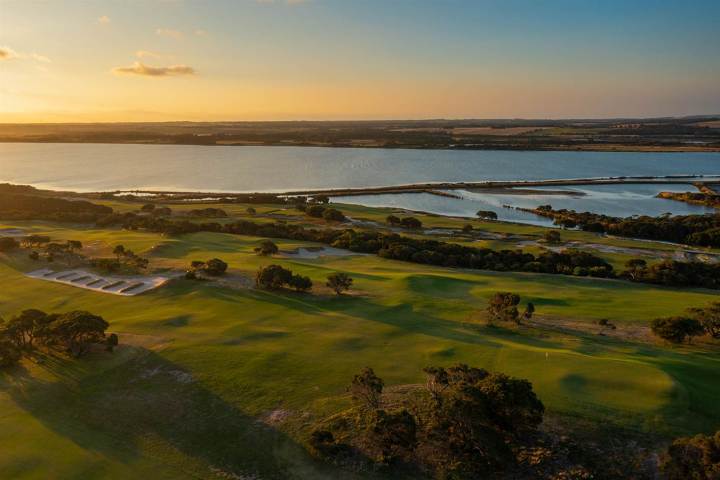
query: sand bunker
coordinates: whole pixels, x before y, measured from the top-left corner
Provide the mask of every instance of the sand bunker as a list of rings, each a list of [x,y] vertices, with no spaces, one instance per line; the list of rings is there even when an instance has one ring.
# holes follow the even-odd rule
[[[159,287],[165,284],[171,278],[160,276],[149,276],[115,277],[102,276],[81,270],[54,271],[50,269],[42,269],[25,274],[29,277],[54,282],[103,293],[125,296],[134,296]]]

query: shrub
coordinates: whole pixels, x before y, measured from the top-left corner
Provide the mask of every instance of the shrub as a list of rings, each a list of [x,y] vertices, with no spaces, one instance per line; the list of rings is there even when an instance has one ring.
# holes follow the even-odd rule
[[[701,324],[696,319],[685,317],[676,316],[676,317],[659,318],[652,321],[651,326],[652,333],[663,339],[672,343],[681,343],[687,339],[703,334],[704,330]]]
[[[327,208],[321,205],[313,205],[308,208],[307,208],[305,213],[309,216],[317,218],[322,218],[323,214],[326,209]]]
[[[227,270],[228,264],[221,260],[217,258],[212,259],[207,261],[203,270],[206,274],[213,276],[219,276],[224,274]]]
[[[276,254],[279,250],[277,245],[273,241],[268,240],[261,241],[259,246],[254,249],[257,254],[263,256],[268,256]]]
[[[675,440],[661,457],[660,462],[660,469],[665,475],[667,480],[712,480],[720,478],[720,430],[712,436],[700,434],[693,437],[682,437]]]
[[[414,217],[405,217],[400,222],[402,227],[412,229],[420,229],[422,226],[422,222],[418,219]]]

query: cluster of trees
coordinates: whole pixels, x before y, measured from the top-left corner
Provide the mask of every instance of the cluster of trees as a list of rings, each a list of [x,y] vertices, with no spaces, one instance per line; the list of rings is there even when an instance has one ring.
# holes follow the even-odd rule
[[[491,324],[495,321],[512,321],[519,325],[521,323],[521,319],[530,320],[535,311],[535,307],[532,302],[528,302],[521,318],[518,308],[520,301],[520,296],[514,293],[508,292],[497,292],[491,296],[487,307],[488,319],[488,323]]]
[[[348,390],[356,406],[351,412],[335,416],[311,434],[310,445],[316,455],[338,462],[358,450],[375,464],[387,467],[410,465],[437,478],[488,478],[513,471],[519,465],[515,452],[537,429],[543,419],[544,407],[527,380],[517,379],[501,374],[460,364],[450,367],[429,367],[425,369],[426,381],[424,389],[407,390],[399,401],[383,402],[384,383],[371,368],[366,368],[353,378]]]
[[[191,262],[190,268],[186,271],[185,278],[188,279],[197,279],[199,272],[210,276],[220,276],[225,274],[229,265],[220,259],[215,258],[205,261],[195,260]]]
[[[168,216],[172,215],[172,210],[168,207],[159,207],[152,203],[145,204],[140,208],[141,212],[148,213],[155,216]]]
[[[388,215],[386,218],[386,223],[391,226],[396,227],[400,227],[410,229],[418,229],[422,228],[422,221],[414,217],[406,217],[400,218],[394,215]]]
[[[498,217],[496,213],[493,211],[479,210],[481,211],[476,212],[476,214],[479,218],[488,220],[497,220]]]
[[[118,338],[116,334],[106,335],[106,330],[109,325],[103,318],[85,311],[75,311],[59,314],[48,314],[40,310],[30,309],[23,311],[6,322],[0,318],[0,367],[7,367],[16,364],[24,354],[31,353],[35,348],[42,347],[64,351],[75,357],[79,357],[87,353],[93,344],[103,343],[110,352],[118,343]]]
[[[671,343],[682,343],[686,340],[690,341],[693,337],[707,334],[716,339],[720,339],[720,302],[713,302],[709,306],[702,308],[691,308],[687,310],[685,315],[655,319],[651,323],[651,331],[657,336]]]
[[[306,292],[312,289],[313,283],[309,277],[295,274],[290,270],[278,265],[274,264],[260,268],[256,274],[255,282],[257,288],[269,290],[277,290],[287,286],[293,288],[299,292]]]
[[[553,219],[554,223],[569,228],[578,227],[582,230],[628,237],[650,239],[710,247],[720,247],[720,214],[675,216],[665,215],[657,217],[641,216],[622,218],[587,212],[579,212],[565,209],[555,210],[548,204],[529,211]]]
[[[313,286],[313,282],[309,277],[294,273],[290,270],[279,265],[273,264],[261,268],[257,271],[255,279],[256,287],[261,289],[270,290],[278,290],[285,287],[294,289],[299,292],[307,292],[311,290]],[[327,276],[326,286],[334,291],[338,296],[351,288],[353,281],[351,277],[345,273],[341,272],[336,272]]]
[[[136,254],[131,250],[121,245],[116,245],[113,250],[113,254],[116,258],[94,258],[90,260],[91,265],[96,268],[111,273],[125,270],[134,272],[148,268],[149,260]]]
[[[346,220],[345,216],[340,210],[333,208],[328,207],[319,204],[315,204],[308,207],[304,210],[305,214],[311,217],[322,218],[330,222],[342,222]]]
[[[255,253],[261,256],[270,256],[278,253],[279,249],[277,245],[273,242],[269,240],[264,240],[260,242],[259,246],[254,249]]]
[[[720,265],[710,264],[699,262],[681,262],[673,260],[666,260],[650,265],[643,259],[631,259],[625,263],[626,270],[620,273],[620,277],[628,279],[632,281],[670,286],[693,286],[714,289],[720,288]]]
[[[90,223],[113,212],[112,208],[82,200],[70,200],[54,197],[7,193],[0,193],[0,217],[6,220],[39,220]]]
[[[131,213],[113,215],[106,218],[107,224],[120,224],[129,229],[144,229],[169,235],[206,231],[317,242],[357,252],[377,254],[385,258],[434,265],[504,271],[519,271],[601,277],[610,277],[614,276],[613,267],[601,258],[589,253],[571,249],[560,252],[545,252],[537,256],[518,250],[498,250],[472,247],[434,240],[417,239],[392,233],[373,231],[357,231],[353,229],[307,229],[299,225],[283,223],[259,223],[243,220],[225,224],[215,223],[198,223],[137,216]]]
[[[693,437],[681,437],[675,440],[660,458],[660,468],[667,480],[714,480],[720,478],[720,430],[713,435],[700,434]]]
[[[720,195],[703,192],[661,192],[656,196],[659,198],[670,199],[696,205],[700,205],[717,208],[720,208]]]
[[[521,250],[498,250],[466,246],[442,241],[412,238],[393,233],[374,231],[357,231],[353,229],[307,229],[299,225],[280,222],[272,223],[259,223],[243,220],[225,224],[215,223],[199,223],[138,216],[131,213],[107,215],[101,225],[121,225],[129,229],[144,229],[169,235],[206,231],[307,241],[322,243],[356,252],[377,254],[385,258],[433,265],[501,271],[512,271],[612,278],[616,276],[612,266],[601,258],[590,253],[573,249],[556,252],[547,251],[536,256]],[[716,289],[720,288],[720,266],[695,262],[666,261],[644,268],[634,267],[620,273],[620,277],[643,283],[656,283],[675,286],[700,286]]]
[[[228,216],[225,210],[217,208],[207,207],[209,208],[197,209],[188,210],[187,215],[192,217],[215,218],[224,218]]]
[[[77,257],[78,253],[83,247],[82,242],[77,240],[68,240],[62,243],[52,242],[49,236],[41,235],[29,235],[24,237],[19,241],[11,237],[4,237],[0,238],[0,252],[8,252],[21,247],[35,249],[43,249],[43,255],[48,262],[52,262],[57,256],[72,257]],[[29,254],[29,258],[33,260],[39,260],[41,255],[38,251],[32,250]]]

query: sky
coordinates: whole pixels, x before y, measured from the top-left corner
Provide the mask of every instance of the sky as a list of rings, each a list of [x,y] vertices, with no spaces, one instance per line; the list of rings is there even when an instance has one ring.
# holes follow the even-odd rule
[[[707,0],[143,0],[0,0],[0,122],[33,122],[297,120],[468,118],[583,118],[677,116],[720,113],[720,0]]]

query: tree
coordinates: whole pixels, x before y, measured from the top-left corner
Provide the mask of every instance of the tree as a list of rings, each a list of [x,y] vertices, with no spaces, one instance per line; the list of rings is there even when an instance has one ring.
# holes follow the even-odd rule
[[[255,215],[256,213],[256,209],[252,207],[248,207],[246,210],[246,213],[250,215]]]
[[[76,357],[81,356],[88,352],[91,344],[96,343],[102,343],[105,339],[105,331],[109,325],[102,317],[90,313],[86,311],[73,311],[59,315],[51,325],[52,332],[51,333],[55,340],[65,347],[67,351]]]
[[[289,270],[282,267],[282,266],[273,264],[259,269],[255,277],[256,287],[271,290],[281,289],[283,285],[290,283],[292,276],[292,272]]]
[[[150,204],[146,204],[141,207],[141,211],[144,212],[149,213],[154,211],[155,209],[155,204],[149,203]]]
[[[520,301],[519,295],[509,292],[496,292],[490,299],[487,307],[487,311],[490,316],[491,320],[510,321],[518,322],[519,314],[517,307]]]
[[[337,295],[340,295],[344,291],[348,290],[352,287],[353,279],[349,275],[343,272],[335,272],[337,273],[330,274],[327,278],[326,286],[334,290]]]
[[[526,308],[523,314],[523,318],[526,320],[530,320],[535,311],[535,307],[533,303],[532,302],[528,302],[526,306]]]
[[[345,216],[340,210],[333,208],[328,208],[323,211],[322,216],[326,221],[333,222],[341,222],[346,220]]]
[[[709,307],[701,308],[694,308],[688,309],[688,313],[701,324],[705,331],[714,338],[720,338],[720,302],[712,302]]]
[[[224,274],[228,268],[228,264],[218,258],[214,258],[205,262],[204,272],[212,276],[219,276]]]
[[[313,199],[316,203],[320,203],[325,204],[329,203],[329,196],[325,195],[315,195]]]
[[[638,277],[638,272],[644,270],[647,266],[647,262],[643,259],[629,259],[625,264],[627,274],[630,278],[635,279]]]
[[[31,309],[23,311],[5,324],[4,329],[5,336],[12,341],[20,349],[32,349],[35,337],[43,335],[42,329],[46,326],[48,317],[46,313],[39,310]]]
[[[427,430],[426,436],[428,444],[422,450],[429,453],[422,460],[433,468],[438,478],[493,478],[492,473],[503,468],[513,459],[509,446],[512,442],[535,430],[542,421],[544,407],[533,391],[531,383],[526,380],[512,378],[500,373],[491,373],[483,369],[460,364],[445,369],[441,367],[430,367],[425,370],[440,382],[432,382],[442,387],[434,393],[438,400],[434,401],[429,412],[429,417],[422,422]]]
[[[306,292],[312,289],[312,280],[306,276],[302,276],[298,274],[293,275],[288,283],[290,287],[294,288],[297,292]]]
[[[126,253],[125,247],[122,245],[118,245],[113,249],[113,253],[116,257],[119,262],[120,258],[124,256]]]
[[[701,335],[705,331],[698,320],[688,317],[674,316],[676,317],[658,318],[651,322],[651,331],[657,336],[671,343],[682,343],[686,338],[689,340],[694,336]]]
[[[498,214],[493,211],[479,210],[476,214],[479,218],[484,219],[497,220],[498,216],[496,215]]]
[[[682,437],[675,440],[660,458],[660,468],[667,480],[715,480],[720,478],[720,430],[712,436],[700,434],[693,437]]]
[[[361,404],[361,406],[370,410],[375,410],[379,408],[380,400],[384,384],[383,380],[376,376],[372,368],[364,367],[360,374],[355,374],[347,390],[351,395],[354,400]]]
[[[470,224],[466,224],[462,227],[462,231],[465,233],[469,233],[473,231],[473,226]]]
[[[259,246],[254,249],[257,254],[263,256],[270,256],[278,253],[279,249],[277,245],[273,241],[268,240],[261,241]]]

